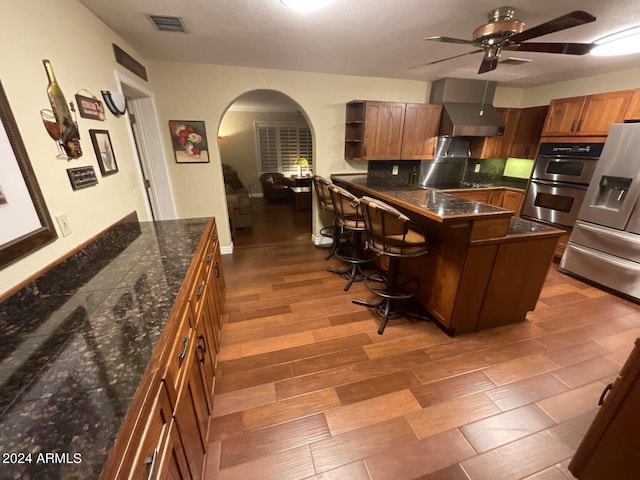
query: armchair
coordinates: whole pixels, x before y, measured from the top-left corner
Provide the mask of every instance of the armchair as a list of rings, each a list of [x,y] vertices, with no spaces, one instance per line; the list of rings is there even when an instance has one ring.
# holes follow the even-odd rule
[[[253,207],[249,195],[248,189],[244,186],[239,177],[237,170],[229,165],[223,163],[223,173],[228,210],[232,233],[232,237],[235,237],[238,228],[249,228],[252,224],[252,219],[251,214]]]
[[[290,197],[290,188],[295,184],[293,180],[284,176],[282,173],[276,172],[267,172],[260,175],[260,180],[263,192],[264,198],[268,201],[288,200]]]

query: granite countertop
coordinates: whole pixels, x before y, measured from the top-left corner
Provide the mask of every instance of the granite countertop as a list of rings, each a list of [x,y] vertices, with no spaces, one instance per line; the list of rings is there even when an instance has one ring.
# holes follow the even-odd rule
[[[358,188],[365,189],[402,202],[420,214],[438,222],[463,219],[476,219],[480,217],[508,217],[514,215],[511,211],[498,207],[457,197],[437,189],[409,185],[405,183],[395,182],[393,180],[377,178],[373,179],[363,175],[332,175],[332,180],[338,183],[344,182]]]
[[[157,222],[127,222],[117,226],[0,304],[0,451],[3,461],[0,465],[0,478],[84,479],[98,479],[166,322],[180,287],[207,223],[208,218]]]

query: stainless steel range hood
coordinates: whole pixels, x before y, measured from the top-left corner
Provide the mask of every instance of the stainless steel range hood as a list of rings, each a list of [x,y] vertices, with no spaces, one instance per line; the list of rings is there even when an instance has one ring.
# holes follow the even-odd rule
[[[439,135],[462,136],[501,136],[504,132],[504,123],[492,105],[493,99],[495,94],[496,82],[453,78],[444,78],[433,82],[431,90],[430,103],[443,105]]]

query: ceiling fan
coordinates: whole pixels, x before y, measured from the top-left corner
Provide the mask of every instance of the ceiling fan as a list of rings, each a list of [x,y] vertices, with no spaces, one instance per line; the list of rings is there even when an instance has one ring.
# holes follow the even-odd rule
[[[595,21],[596,17],[584,11],[574,11],[524,31],[525,24],[515,18],[515,9],[511,7],[500,7],[488,12],[488,23],[476,28],[472,34],[472,40],[468,40],[441,36],[426,37],[425,40],[469,45],[479,47],[472,51],[423,64],[414,66],[409,68],[416,68],[434,64],[467,55],[484,52],[484,57],[479,69],[478,75],[495,69],[501,54],[503,50],[510,50],[560,54],[581,55],[588,54],[594,44],[586,43],[562,43],[526,42],[528,40]]]

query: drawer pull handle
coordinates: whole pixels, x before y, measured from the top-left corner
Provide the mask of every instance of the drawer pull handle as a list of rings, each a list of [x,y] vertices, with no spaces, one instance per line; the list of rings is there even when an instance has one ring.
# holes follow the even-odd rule
[[[150,480],[154,478],[154,477],[156,462],[158,455],[158,450],[159,449],[155,448],[152,455],[151,456],[147,456],[144,461],[146,465],[150,465],[149,475],[148,476],[148,480]]]
[[[218,234],[216,233],[215,232],[212,236],[212,240],[215,241],[219,240],[218,239]]]
[[[189,337],[187,336],[188,337],[184,337],[183,342],[184,344],[182,352],[179,354],[178,358],[182,361],[185,357],[188,350],[189,341]]]
[[[199,299],[203,293],[205,284],[204,281],[199,285],[198,290],[195,297]]]
[[[213,257],[213,255],[214,254],[210,253],[207,255],[206,262],[209,263],[210,263]]]
[[[613,385],[612,383],[609,383],[604,389],[600,397],[598,402],[598,406],[601,406],[604,402],[607,395],[611,389],[612,389]]]
[[[214,265],[215,274],[216,278],[219,278],[220,276],[220,272],[218,262],[215,262]]]
[[[202,353],[202,354],[201,358],[199,355],[199,362],[205,364],[206,346],[205,340],[203,335],[200,335],[197,347],[197,351]]]

